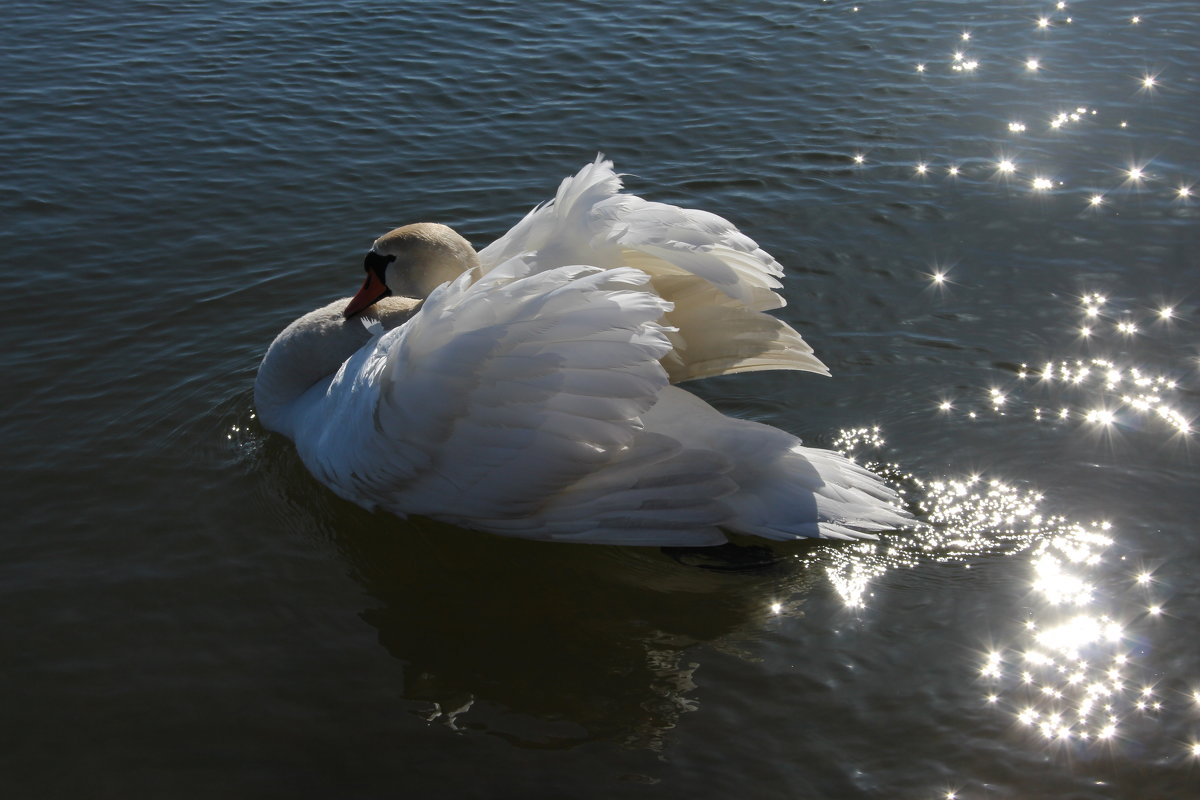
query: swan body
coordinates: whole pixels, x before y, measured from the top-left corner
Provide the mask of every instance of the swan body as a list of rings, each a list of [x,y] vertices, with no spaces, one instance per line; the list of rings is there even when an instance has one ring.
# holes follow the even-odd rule
[[[279,334],[263,359],[254,390],[261,424],[292,439],[304,464],[326,487],[361,506],[429,517],[484,531],[527,538],[632,545],[707,545],[725,542],[725,530],[784,540],[805,537],[862,538],[906,523],[895,494],[874,475],[834,452],[805,447],[792,435],[764,424],[729,418],[674,383],[707,376],[770,368],[829,373],[796,331],[764,312],[781,306],[778,263],[721,217],[625,195],[610,163],[600,158],[563,182],[554,200],[533,210],[508,233],[478,254],[453,230],[430,222],[404,226],[377,239],[366,259],[367,279],[358,295],[307,313]]]

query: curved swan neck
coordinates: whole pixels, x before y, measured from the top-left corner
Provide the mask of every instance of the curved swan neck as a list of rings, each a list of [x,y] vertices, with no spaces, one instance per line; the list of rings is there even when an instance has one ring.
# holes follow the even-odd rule
[[[342,300],[303,315],[285,328],[273,341],[261,363],[255,385],[255,404],[260,423],[270,430],[287,434],[290,428],[289,409],[309,388],[336,372],[342,363],[370,339],[371,335],[360,319],[346,320],[341,311],[346,303]]]
[[[389,297],[375,304],[367,315],[346,320],[342,312],[347,300],[343,298],[306,314],[294,321],[275,338],[262,361],[255,384],[255,404],[260,423],[270,430],[291,435],[291,410],[295,402],[313,386],[336,373],[342,364],[370,340],[373,335],[363,323],[377,321],[386,329],[398,327],[408,320],[420,306],[421,300],[405,297]]]

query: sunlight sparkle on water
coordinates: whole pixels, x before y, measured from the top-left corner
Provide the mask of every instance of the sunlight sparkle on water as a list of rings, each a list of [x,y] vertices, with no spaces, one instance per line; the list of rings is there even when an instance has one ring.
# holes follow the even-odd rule
[[[927,525],[877,542],[855,542],[805,556],[823,568],[845,608],[859,610],[873,601],[872,586],[886,573],[901,568],[995,568],[981,555],[1018,555],[1026,570],[1028,595],[1013,606],[1008,642],[999,626],[991,631],[970,667],[980,684],[981,703],[1002,715],[1015,715],[1039,747],[1114,748],[1138,736],[1137,721],[1170,701],[1149,691],[1145,651],[1133,647],[1172,622],[1146,569],[1112,571],[1110,522],[1079,523],[1040,510],[1041,494],[1020,484],[976,475],[922,481],[892,465],[871,464],[867,451],[883,442],[876,428],[844,431],[834,447],[888,476]],[[1154,363],[1155,354],[1175,353],[1180,348],[1157,338],[1181,334],[1187,323],[1160,296],[1155,303],[1111,301],[1093,292],[1047,325],[1049,344],[1042,352],[1015,352],[997,360],[1004,363],[965,392],[957,383],[933,387],[926,411],[933,425],[1037,425],[1035,436],[1079,437],[1103,447],[1117,441],[1138,443],[1165,430],[1174,442],[1191,430],[1190,416],[1180,407],[1194,387],[1176,391],[1170,372],[1183,372],[1179,364]],[[1084,135],[1088,118],[1128,137],[1138,125],[1133,111],[1088,108],[1051,99],[1049,107],[1012,106],[997,113],[1008,129],[993,131],[993,138],[1011,137],[989,154],[916,150],[891,162],[904,177],[935,185],[938,177],[965,178],[990,171],[1006,191],[1023,194],[1025,179],[1035,194],[1073,185],[1078,196],[1066,202],[1086,225],[1124,214],[1131,183],[1145,203],[1147,187],[1161,188],[1171,205],[1164,213],[1187,215],[1188,175],[1155,175],[1148,161],[1114,162],[1128,169],[1095,180],[1069,171],[1071,163],[1050,161],[1034,147],[1084,148],[1072,138]],[[920,54],[935,60],[914,65],[923,85],[932,88],[930,73],[949,66],[956,73],[977,71],[982,53],[965,27],[956,28],[957,47]],[[1038,43],[1024,51],[1008,49],[1008,80],[1021,73],[1025,89],[1059,77],[1060,69],[1042,68]],[[1060,0],[1021,20],[1036,25],[1038,41],[1069,35],[1066,1]],[[1165,86],[1145,63],[1124,73],[1125,88],[1147,100]],[[945,272],[935,267],[922,276],[923,290],[948,284]],[[1177,740],[1200,759],[1200,744],[1193,735]],[[1059,197],[1040,194],[1037,203],[1051,210]],[[977,188],[972,180],[957,180],[955,194]],[[938,793],[953,799],[962,788],[943,785]],[[1200,707],[1200,686],[1183,699]],[[1031,148],[1018,153],[1014,135]],[[954,286],[960,301],[970,284]],[[1046,367],[1029,369],[1021,359]],[[883,172],[863,170],[863,178]]]
[[[1183,394],[1176,380],[1144,364],[1124,363],[1100,356],[1046,360],[1040,371],[1032,370],[1024,363],[1014,370],[1012,385],[986,387],[986,409],[996,416],[1024,418],[1047,424],[1051,420],[1084,420],[1095,434],[1134,426],[1143,437],[1154,430],[1151,420],[1164,424],[1172,437],[1191,435],[1193,416],[1177,406],[1176,397]],[[1176,306],[1123,310],[1112,306],[1103,294],[1091,291],[1080,298],[1080,310],[1087,321],[1071,326],[1073,349],[1086,345],[1090,352],[1113,344],[1114,335],[1127,339],[1136,335],[1151,347],[1157,334],[1169,334],[1171,326],[1162,324],[1180,318]],[[1069,392],[1078,407],[1059,403],[1057,416],[1046,407],[1046,397],[1034,403],[1031,392],[1062,394]],[[952,411],[969,419],[978,419],[980,407],[961,402],[949,407],[938,405],[948,421],[956,418]],[[952,394],[944,389],[938,392],[944,399]],[[1129,346],[1118,341],[1116,347]]]
[[[1027,669],[1007,677],[1002,671],[1003,651],[990,650],[980,674],[991,684],[984,698],[987,704],[1020,709],[1012,712],[1018,722],[1040,734],[1043,740],[1101,742],[1115,737],[1123,709],[1144,714],[1162,710],[1163,702],[1154,698],[1153,684],[1145,682],[1137,695],[1127,693],[1129,660],[1120,649],[1127,635],[1117,616],[1098,607],[1121,601],[1121,592],[1099,597],[1089,570],[1102,561],[1103,552],[1113,541],[1101,532],[1112,526],[1102,522],[1091,526],[1067,525],[1052,537],[1038,539],[1033,546],[1035,575],[1033,590],[1051,603],[1041,611],[1048,623],[1039,627],[1026,620],[1027,641],[1021,659]],[[1059,610],[1066,604],[1077,609],[1064,617]],[[1021,653],[1019,640],[1011,646]],[[998,703],[1008,697],[1009,704]]]
[[[1135,630],[1138,625],[1160,626],[1170,618],[1160,600],[1144,598],[1153,585],[1150,569],[1125,573],[1126,590],[1111,587],[1112,578],[1093,574],[1104,564],[1113,524],[1104,519],[1085,526],[1039,511],[1040,493],[977,475],[925,482],[906,476],[919,490],[919,517],[933,527],[912,532],[906,545],[860,545],[852,552],[831,556],[827,570],[848,609],[864,606],[869,583],[893,568],[931,562],[956,564],[983,553],[1029,553],[1031,598],[1022,610],[1021,626],[1007,643],[991,644],[979,654],[977,679],[985,684],[980,695],[982,704],[1013,716],[1030,730],[1039,746],[1114,747],[1113,740],[1138,737],[1139,728],[1131,722],[1171,710],[1167,697],[1157,697],[1141,660],[1124,651],[1129,641],[1145,642],[1147,632]],[[1046,359],[1040,371],[1014,359],[1013,383],[983,389],[991,419],[1020,415],[1028,392],[1068,393],[1081,407],[1062,406],[1057,415],[1065,434],[1125,427],[1137,418],[1162,420],[1177,433],[1190,433],[1191,421],[1173,406],[1176,381],[1143,363],[1099,356],[1068,357]],[[1144,326],[1146,341],[1166,328],[1147,324],[1178,316],[1174,306],[1124,308],[1099,292],[1084,292],[1075,311],[1094,322],[1076,329],[1093,334],[1092,353],[1116,334],[1130,336]],[[988,418],[950,399],[945,389],[935,404],[942,425],[955,418]],[[1128,601],[1129,587],[1140,587],[1141,600]],[[1200,689],[1193,689],[1188,700],[1200,705]],[[1042,405],[1031,408],[1037,420],[1043,419]],[[1140,433],[1153,430],[1138,424]]]
[[[1119,642],[1121,638],[1121,629],[1114,623],[1104,621],[1091,616],[1081,615],[1057,627],[1040,632],[1037,636],[1037,643],[1077,659],[1079,651],[1087,645],[1100,641]],[[1069,684],[1077,684],[1082,681],[1082,677],[1076,677],[1077,673],[1067,680]]]
[[[1049,129],[1061,130],[1070,124],[1097,117],[1100,110],[1079,105],[1071,109],[1055,111],[1049,120]],[[963,47],[950,53],[950,69],[956,72],[973,72],[980,67],[980,62],[966,51],[966,45],[973,42],[973,35],[967,31],[960,31],[959,38],[964,43]],[[1052,13],[1035,17],[1038,29],[1047,29],[1057,23],[1072,23],[1072,18]],[[1140,91],[1148,92],[1159,88],[1159,77],[1157,73],[1145,72],[1136,78],[1140,84]],[[1152,178],[1145,172],[1145,164],[1126,169],[1126,183],[1139,183],[1143,180]],[[1047,178],[1035,178],[1033,186],[1034,191],[1046,191],[1055,186],[1061,187],[1067,185],[1065,181],[1057,181]],[[1010,158],[1003,158],[997,162],[997,171],[1002,176],[1009,176],[1017,171],[1016,163]],[[1036,72],[1042,68],[1040,58],[1028,54],[1021,63],[1026,72]],[[1025,134],[1028,130],[1027,123],[1021,120],[1012,120],[1006,123],[1009,134]],[[1102,193],[1094,192],[1088,196],[1089,207],[1095,208],[1106,202]],[[1187,199],[1191,194],[1190,188],[1182,185],[1172,190],[1176,199]],[[928,165],[922,162],[915,167],[917,174],[923,177],[929,172]],[[927,62],[917,62],[914,69],[919,73],[927,73]],[[948,167],[948,174],[954,178],[960,174],[960,167]],[[1122,130],[1130,125],[1126,119],[1117,123]],[[1060,12],[1066,7],[1060,3],[1055,9]],[[1132,20],[1137,23],[1141,17],[1134,16]]]

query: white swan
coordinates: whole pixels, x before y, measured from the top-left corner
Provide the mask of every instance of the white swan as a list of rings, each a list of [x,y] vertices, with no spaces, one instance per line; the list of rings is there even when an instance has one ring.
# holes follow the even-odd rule
[[[554,200],[533,210],[508,233],[478,254],[454,230],[431,222],[401,227],[377,239],[366,258],[367,279],[357,296],[307,313],[279,334],[263,359],[255,385],[255,402],[262,426],[290,437],[309,470],[335,493],[364,507],[429,517],[475,529],[528,538],[634,545],[708,545],[726,542],[723,529],[780,540],[807,537],[862,538],[906,523],[895,493],[871,473],[833,452],[803,447],[795,436],[766,425],[727,417],[673,383],[713,375],[775,368],[829,373],[794,329],[763,312],[781,306],[779,264],[722,217],[624,195],[611,163],[599,158],[562,183]],[[408,297],[387,297],[392,288]]]

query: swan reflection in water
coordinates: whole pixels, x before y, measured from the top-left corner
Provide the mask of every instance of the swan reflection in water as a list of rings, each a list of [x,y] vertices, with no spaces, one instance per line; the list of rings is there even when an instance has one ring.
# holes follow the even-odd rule
[[[682,716],[700,707],[694,677],[707,652],[745,653],[738,643],[750,639],[821,582],[820,574],[798,569],[752,539],[729,548],[661,549],[532,542],[479,533],[421,518],[400,521],[386,514],[363,511],[320,488],[285,443],[263,436],[249,418],[235,425],[234,440],[255,463],[246,469],[258,479],[285,527],[334,546],[370,600],[360,617],[377,630],[380,644],[404,666],[395,690],[413,704],[412,713],[431,723],[465,733],[488,734],[528,748],[568,748],[592,741],[617,742],[636,749],[659,750]],[[772,609],[768,597],[793,597],[792,602]]]

